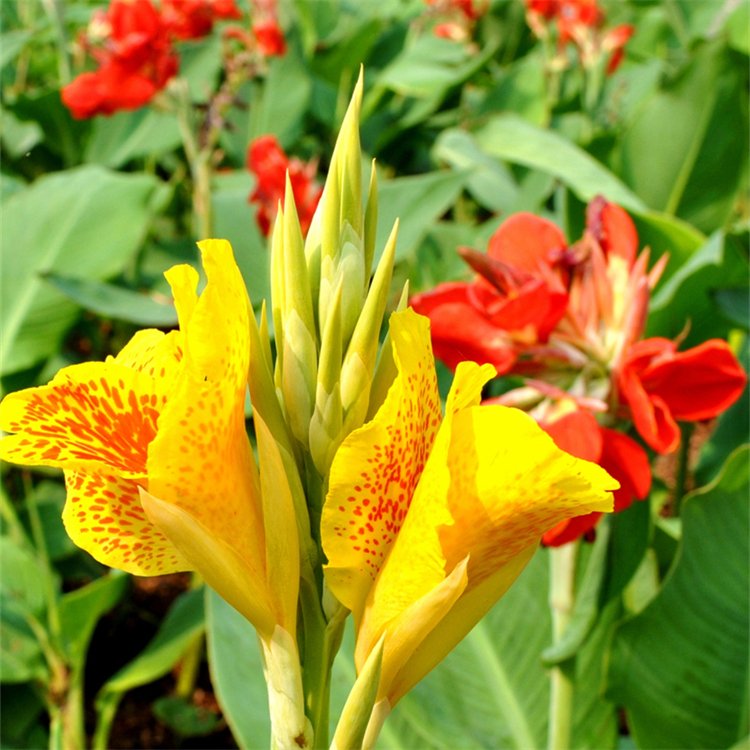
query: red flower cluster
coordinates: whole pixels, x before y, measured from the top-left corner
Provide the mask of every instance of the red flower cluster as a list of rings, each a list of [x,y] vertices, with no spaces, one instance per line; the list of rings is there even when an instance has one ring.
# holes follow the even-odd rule
[[[529,214],[516,214],[501,225],[491,239],[487,255],[466,250],[462,253],[479,275],[473,281],[444,284],[411,300],[414,310],[430,317],[435,354],[453,368],[462,358],[495,365],[499,372],[526,375],[527,385],[500,397],[499,402],[525,406],[565,451],[602,464],[622,484],[616,495],[616,511],[628,507],[635,498],[645,498],[650,488],[649,460],[643,448],[624,433],[610,428],[616,423],[631,422],[645,443],[660,454],[676,450],[681,436],[677,422],[705,420],[719,415],[740,397],[748,379],[726,342],[716,339],[679,353],[675,342],[662,338],[643,339],[649,296],[667,260],[665,255],[648,271],[648,250],[638,253],[638,235],[630,217],[619,207],[598,197],[587,208],[587,229],[579,242],[568,246],[562,233],[553,223]],[[595,514],[564,523],[543,537],[547,544],[562,544],[591,530],[599,518]],[[602,427],[593,416],[597,413],[610,427]]]
[[[556,30],[558,49],[562,50],[568,43],[573,43],[578,49],[584,66],[590,65],[602,55],[609,55],[606,71],[609,75],[616,70],[623,58],[625,45],[634,32],[634,26],[625,24],[604,30],[605,16],[596,0],[526,0],[527,20],[534,34],[541,38],[549,36],[551,30]]]
[[[195,39],[210,33],[216,20],[242,18],[234,0],[163,0],[158,10],[150,0],[113,0],[107,10],[95,14],[83,44],[99,64],[97,71],[81,74],[62,90],[62,101],[77,119],[89,118],[99,114],[108,115],[120,110],[136,109],[148,103],[178,71],[179,59],[173,46],[175,40]]]
[[[289,159],[274,136],[266,134],[253,141],[247,152],[247,169],[256,176],[256,187],[249,197],[249,202],[257,204],[258,208],[256,219],[261,232],[265,235],[269,234],[278,209],[279,201],[283,205],[285,190],[285,180],[288,172],[303,234],[307,233],[323,189],[315,183],[316,166],[314,162],[306,163],[295,157]]]
[[[487,6],[486,0],[424,0],[431,8],[431,13],[441,20],[433,26],[433,31],[436,36],[456,41],[465,41],[470,38],[473,26],[486,10]]]

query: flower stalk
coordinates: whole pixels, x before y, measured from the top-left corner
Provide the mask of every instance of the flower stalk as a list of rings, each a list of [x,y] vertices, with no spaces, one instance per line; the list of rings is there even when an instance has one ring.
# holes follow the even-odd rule
[[[578,543],[574,542],[562,546],[549,548],[550,574],[550,593],[549,602],[552,619],[553,642],[558,643],[562,638],[570,622],[575,601],[575,574],[578,549]],[[547,750],[566,750],[570,749],[574,689],[573,674],[575,666],[575,656],[550,668],[550,694]]]

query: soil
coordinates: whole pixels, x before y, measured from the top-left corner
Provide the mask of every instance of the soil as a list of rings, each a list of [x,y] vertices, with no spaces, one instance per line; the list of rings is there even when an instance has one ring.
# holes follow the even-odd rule
[[[97,691],[108,678],[138,655],[155,634],[160,624],[177,596],[189,588],[190,574],[175,574],[150,578],[131,577],[132,591],[114,611],[101,620],[93,636],[87,661],[86,688],[87,718],[87,733],[93,734],[95,723],[93,704]],[[212,688],[207,665],[204,658],[191,698],[191,704],[218,717],[217,729],[210,734],[197,737],[183,737],[155,715],[153,705],[157,700],[174,694],[180,664],[162,679],[127,692],[118,708],[111,730],[109,746],[112,750],[230,750],[238,747],[223,717]]]

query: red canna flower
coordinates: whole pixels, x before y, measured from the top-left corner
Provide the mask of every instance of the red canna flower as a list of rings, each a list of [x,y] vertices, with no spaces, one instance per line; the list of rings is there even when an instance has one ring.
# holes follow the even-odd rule
[[[618,431],[600,426],[591,412],[580,410],[566,413],[554,421],[540,424],[561,449],[577,457],[597,463],[620,483],[620,488],[614,492],[615,512],[623,511],[637,499],[642,500],[649,495],[651,484],[651,470],[648,456],[642,447],[628,436]],[[542,538],[543,545],[560,546],[576,539],[591,535],[602,514],[594,512],[561,522],[545,533]]]
[[[270,18],[253,23],[252,28],[253,34],[257,43],[259,51],[266,57],[279,56],[283,56],[286,51],[286,41],[282,30],[275,18]]]
[[[242,18],[242,13],[233,0],[161,0],[161,12],[163,21],[173,36],[181,40],[197,39],[210,34],[216,21]]]
[[[715,338],[683,352],[678,352],[675,342],[662,338],[651,338],[637,342],[629,349],[617,376],[617,386],[620,402],[626,406],[637,430],[646,443],[659,453],[667,453],[676,449],[680,440],[678,421],[699,421],[713,418],[731,406],[741,395],[747,382],[746,375],[726,342]]]
[[[461,254],[479,275],[475,281],[443,284],[431,291],[416,295],[410,303],[416,311],[430,318],[435,355],[453,369],[463,359],[493,364],[500,373],[507,372],[516,362],[520,346],[544,342],[564,314],[567,302],[565,283],[567,279],[565,237],[553,223],[530,214],[522,213],[509,217],[491,237],[487,255],[463,248]]]
[[[95,18],[93,25],[104,34],[103,46],[94,48],[91,53],[100,63],[99,70],[81,74],[62,90],[62,101],[77,119],[89,118],[99,114],[108,115],[120,110],[136,109],[151,100],[178,71],[179,61],[172,49],[169,31],[158,12],[149,0],[113,0],[106,13]]]
[[[258,208],[256,219],[263,234],[268,236],[280,201],[283,205],[286,175],[288,171],[303,234],[307,232],[322,191],[314,181],[316,166],[314,162],[306,163],[296,158],[289,159],[273,135],[264,135],[253,141],[248,150],[247,157],[247,167],[256,177],[256,186],[249,198],[249,202],[257,204]]]

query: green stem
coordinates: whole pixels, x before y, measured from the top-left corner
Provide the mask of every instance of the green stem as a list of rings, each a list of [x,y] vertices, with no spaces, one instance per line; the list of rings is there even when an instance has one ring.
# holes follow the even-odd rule
[[[190,700],[194,693],[204,653],[205,634],[201,632],[192,639],[184,651],[181,662],[179,674],[175,690],[177,696]],[[203,585],[203,580],[199,573],[193,572],[190,587],[193,591]]]
[[[211,144],[201,148],[198,141],[188,87],[186,81],[181,81],[173,86],[176,93],[176,116],[191,174],[193,185],[192,200],[193,198],[194,231],[199,239],[206,239],[213,236],[213,217],[211,195],[212,168],[211,164],[213,149]]]
[[[60,632],[60,622],[57,592],[55,588],[53,574],[41,520],[29,471],[22,471],[22,478],[28,513],[36,555],[45,572],[43,581],[46,601],[47,624],[54,643],[57,643]]]
[[[575,568],[578,543],[572,542],[557,548],[550,548],[550,606],[551,610],[554,642],[557,643],[562,637],[570,621],[574,603]],[[572,729],[572,716],[574,687],[573,680],[575,662],[573,658],[550,669],[550,694],[548,740],[547,746],[548,750],[569,750]]]
[[[328,748],[330,689],[330,684],[332,664],[341,642],[347,611],[340,606],[327,623],[323,613],[317,589],[302,578],[300,589],[304,651],[302,656],[303,680],[306,713],[313,727],[315,748]]]
[[[677,461],[674,491],[673,509],[673,514],[676,518],[680,516],[682,501],[688,489],[689,464],[691,441],[694,429],[694,423],[683,423],[681,441]]]
[[[43,0],[44,8],[54,27],[57,46],[57,52],[58,72],[61,85],[69,83],[71,79],[71,70],[67,52],[67,42],[65,30],[63,2],[54,0]]]

